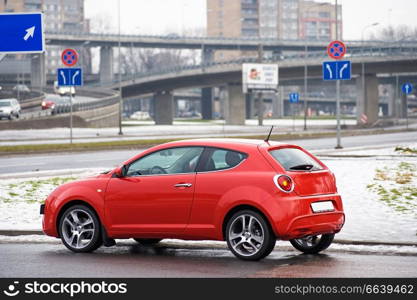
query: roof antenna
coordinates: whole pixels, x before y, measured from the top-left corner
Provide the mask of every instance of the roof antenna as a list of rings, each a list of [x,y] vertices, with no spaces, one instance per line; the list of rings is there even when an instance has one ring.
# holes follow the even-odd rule
[[[272,125],[268,135],[266,139],[263,141],[268,142],[269,142],[270,137],[273,129],[275,127]]]

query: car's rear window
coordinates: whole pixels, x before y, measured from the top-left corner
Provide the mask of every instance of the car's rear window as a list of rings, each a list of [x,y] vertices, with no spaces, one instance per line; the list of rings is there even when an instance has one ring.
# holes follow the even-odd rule
[[[278,149],[269,151],[276,161],[285,169],[289,171],[314,171],[323,169],[321,165],[314,159],[301,150],[296,148],[282,148]]]

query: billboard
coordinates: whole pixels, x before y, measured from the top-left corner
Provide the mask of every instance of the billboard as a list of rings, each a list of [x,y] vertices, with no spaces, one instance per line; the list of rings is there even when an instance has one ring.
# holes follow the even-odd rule
[[[278,84],[278,64],[243,64],[242,73],[242,84],[243,92],[246,93],[252,90],[277,90]]]

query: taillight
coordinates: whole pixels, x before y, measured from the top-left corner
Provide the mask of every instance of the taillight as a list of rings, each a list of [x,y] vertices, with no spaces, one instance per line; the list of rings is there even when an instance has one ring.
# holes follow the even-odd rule
[[[41,105],[42,107],[46,106],[46,102],[44,101],[42,101]]]
[[[274,180],[275,185],[282,191],[288,193],[292,192],[294,189],[294,184],[293,180],[289,176],[282,174],[277,174],[279,175],[275,175],[273,180]]]

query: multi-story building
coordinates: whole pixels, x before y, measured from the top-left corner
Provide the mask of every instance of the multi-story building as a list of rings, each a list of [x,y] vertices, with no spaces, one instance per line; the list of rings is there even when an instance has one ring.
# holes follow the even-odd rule
[[[318,40],[332,40],[336,38],[336,17],[335,5],[328,3],[319,3],[312,1],[300,1],[299,18],[299,39]],[[341,5],[338,5],[338,38],[341,39],[343,30],[342,25],[342,9]]]
[[[226,37],[255,37],[277,39],[309,39],[330,40],[336,38],[335,29],[335,8],[334,4],[317,2],[305,0],[207,0],[207,32],[208,36]],[[237,51],[217,51],[216,55],[216,59],[226,59],[237,55]],[[341,37],[342,27],[341,8],[340,4],[338,8],[339,39]]]
[[[0,12],[31,12],[35,11],[44,13],[44,21],[45,31],[78,32],[89,31],[89,23],[84,16],[84,0],[0,0]],[[57,46],[48,46],[46,43],[46,69],[47,73],[55,73],[56,69],[61,66],[61,61],[60,57],[63,47]],[[81,57],[80,59],[83,66],[89,70],[91,66],[89,50],[82,46],[77,49]],[[18,60],[19,56],[16,57]]]

